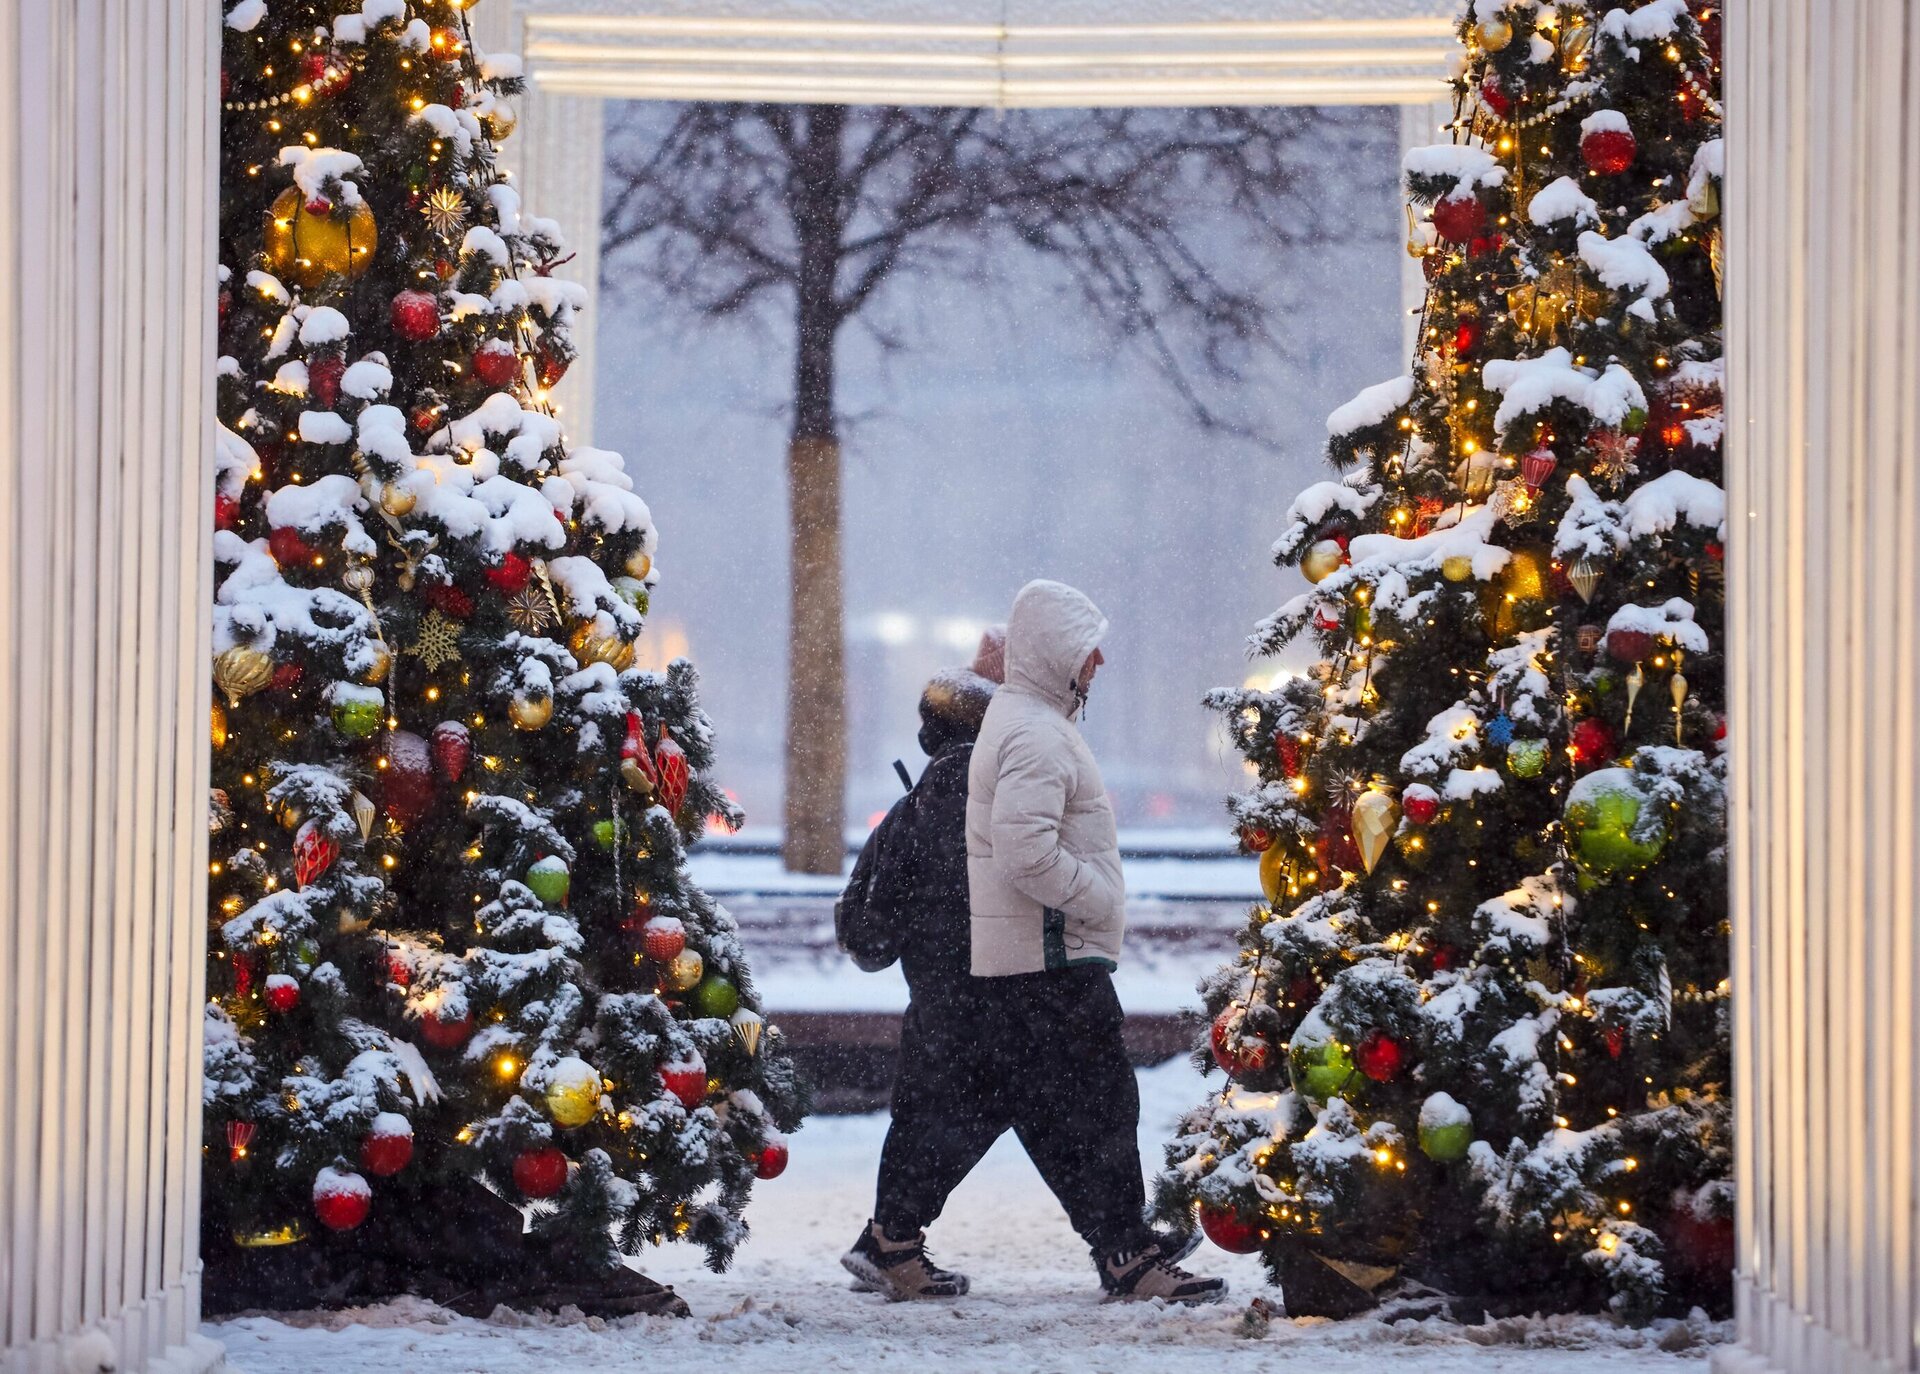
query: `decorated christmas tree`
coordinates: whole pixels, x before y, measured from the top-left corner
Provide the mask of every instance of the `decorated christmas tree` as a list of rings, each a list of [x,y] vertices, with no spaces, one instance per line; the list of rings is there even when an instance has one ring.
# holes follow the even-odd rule
[[[575,356],[581,288],[550,274],[568,252],[556,226],[524,212],[493,151],[511,131],[519,63],[474,51],[462,0],[244,0],[227,8],[223,70],[219,392],[206,1187],[209,1248],[304,1245],[354,1264],[362,1245],[433,1266],[436,1235],[468,1261],[511,1270],[458,1230],[482,1196],[532,1209],[531,1266],[605,1273],[644,1242],[687,1237],[722,1266],[739,1240],[752,1181],[779,1174],[803,1105],[777,1030],[764,1025],[731,918],[688,881],[684,845],[709,823],[739,820],[708,775],[713,743],[687,662],[652,673],[633,667],[655,577],[656,530],[619,454],[570,445],[546,394]],[[507,1242],[520,1243],[520,1214],[508,1208]]]
[[[1726,1304],[1731,1260],[1722,559],[1718,15],[1696,0],[1478,0],[1464,16],[1453,141],[1407,155],[1414,241],[1429,282],[1412,374],[1369,387],[1330,417],[1329,459],[1345,476],[1304,490],[1274,551],[1313,585],[1258,627],[1251,649],[1264,656],[1305,640],[1318,654],[1307,672],[1213,698],[1257,780],[1229,805],[1267,896],[1242,932],[1239,958],[1203,985],[1211,1059],[1227,1076],[1170,1144],[1157,1204],[1232,1249],[1262,1252],[1293,1312],[1352,1313],[1411,1279],[1484,1307],[1609,1306],[1634,1319],[1695,1301]]]

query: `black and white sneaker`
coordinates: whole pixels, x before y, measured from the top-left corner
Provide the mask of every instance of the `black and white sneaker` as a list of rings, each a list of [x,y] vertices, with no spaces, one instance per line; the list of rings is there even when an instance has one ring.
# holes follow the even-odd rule
[[[842,1257],[841,1264],[869,1291],[877,1292],[891,1301],[957,1297],[968,1293],[969,1281],[966,1276],[938,1268],[928,1257],[924,1230],[900,1241],[887,1236],[877,1223],[870,1222],[852,1248]]]
[[[1222,1300],[1228,1291],[1225,1279],[1196,1276],[1178,1267],[1176,1260],[1191,1252],[1197,1242],[1190,1237],[1157,1236],[1140,1245],[1111,1254],[1097,1266],[1106,1301],[1142,1301],[1156,1299],[1175,1304],[1203,1304]]]

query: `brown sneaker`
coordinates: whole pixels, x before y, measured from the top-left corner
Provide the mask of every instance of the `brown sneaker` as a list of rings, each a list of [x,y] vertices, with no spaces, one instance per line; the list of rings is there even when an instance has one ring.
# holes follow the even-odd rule
[[[1203,1304],[1222,1300],[1228,1291],[1225,1279],[1196,1276],[1178,1267],[1174,1260],[1179,1254],[1167,1241],[1156,1239],[1109,1256],[1099,1266],[1100,1279],[1107,1301],[1142,1301],[1156,1299],[1175,1304]]]
[[[966,1276],[937,1268],[927,1255],[924,1230],[900,1241],[887,1237],[878,1224],[871,1221],[854,1245],[842,1258],[841,1263],[866,1288],[894,1301],[957,1297],[967,1293],[970,1285]]]

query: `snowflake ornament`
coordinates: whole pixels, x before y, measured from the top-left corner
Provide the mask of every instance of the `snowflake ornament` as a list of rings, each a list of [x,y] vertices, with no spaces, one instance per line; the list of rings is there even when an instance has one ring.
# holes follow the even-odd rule
[[[1595,432],[1590,438],[1594,474],[1605,480],[1616,483],[1621,482],[1638,470],[1635,462],[1640,444],[1638,436],[1626,435],[1615,429],[1607,428]]]
[[[461,628],[456,622],[437,609],[429,612],[422,622],[417,639],[404,652],[419,658],[428,671],[432,671],[461,658],[458,646]]]
[[[538,634],[556,621],[555,617],[549,606],[547,597],[543,592],[528,586],[507,601],[507,616],[516,629],[528,634]]]

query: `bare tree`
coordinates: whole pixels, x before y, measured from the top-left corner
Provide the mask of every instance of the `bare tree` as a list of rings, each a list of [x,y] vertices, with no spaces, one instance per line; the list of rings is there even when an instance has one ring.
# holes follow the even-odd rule
[[[1247,286],[1211,258],[1187,208],[1198,185],[1239,219],[1253,238],[1284,247],[1342,229],[1342,200],[1325,198],[1324,164],[1369,138],[1368,112],[1298,109],[1122,110],[1001,114],[975,109],[709,104],[627,109],[634,137],[618,137],[604,235],[610,263],[624,257],[699,316],[718,319],[768,307],[791,311],[794,343],[789,473],[791,602],[784,857],[789,870],[837,873],[843,858],[846,740],[836,339],[889,282],[908,272],[978,265],[980,250],[1011,244],[1059,263],[1099,319],[1141,348],[1199,425],[1260,438],[1219,396],[1257,353],[1279,347],[1270,329],[1271,293]]]

